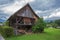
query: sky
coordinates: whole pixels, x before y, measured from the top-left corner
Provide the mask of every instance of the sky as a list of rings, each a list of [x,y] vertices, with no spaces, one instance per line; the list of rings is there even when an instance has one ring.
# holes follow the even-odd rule
[[[60,19],[60,0],[0,0],[0,19],[6,20],[17,11],[22,8],[22,7],[28,3],[29,3],[32,8],[36,14],[40,17],[43,17],[45,21],[46,20],[51,20],[56,19]]]

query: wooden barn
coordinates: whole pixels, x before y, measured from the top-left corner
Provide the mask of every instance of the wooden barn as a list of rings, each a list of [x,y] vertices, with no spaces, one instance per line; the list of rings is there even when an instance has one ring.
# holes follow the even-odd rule
[[[26,4],[26,5],[15,13],[8,19],[9,21],[9,26],[13,27],[14,29],[15,34],[25,33],[32,32],[31,27],[32,29],[32,24],[33,26],[38,19],[39,18],[32,9],[29,4]]]

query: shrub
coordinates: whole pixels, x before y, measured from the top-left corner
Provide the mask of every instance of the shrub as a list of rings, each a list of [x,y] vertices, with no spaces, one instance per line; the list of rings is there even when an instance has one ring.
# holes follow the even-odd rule
[[[9,27],[5,26],[7,27],[2,27],[1,30],[2,28],[1,32],[2,36],[7,37],[9,37],[13,35],[13,28]]]
[[[43,32],[44,31],[44,27],[46,27],[46,23],[44,22],[42,18],[38,19],[38,20],[34,26],[32,28],[33,32]]]
[[[2,26],[0,26],[0,35],[2,31]]]

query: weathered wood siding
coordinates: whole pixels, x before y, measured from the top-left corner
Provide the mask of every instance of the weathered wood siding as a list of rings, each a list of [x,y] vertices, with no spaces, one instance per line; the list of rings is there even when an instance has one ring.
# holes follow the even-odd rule
[[[17,16],[19,16],[28,17],[33,18],[33,16],[32,12],[28,6],[27,7],[22,10],[24,11],[18,12]]]
[[[30,24],[31,22],[31,20],[29,18],[25,18],[23,19],[25,24]]]

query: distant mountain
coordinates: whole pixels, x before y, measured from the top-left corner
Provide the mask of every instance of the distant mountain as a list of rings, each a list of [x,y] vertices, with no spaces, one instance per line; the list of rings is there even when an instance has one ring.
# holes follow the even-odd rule
[[[60,17],[50,17],[52,18],[48,18],[44,21],[49,22],[54,21],[60,19]]]
[[[10,15],[3,13],[1,10],[0,12],[0,22],[4,22],[8,19],[6,18]]]
[[[5,21],[6,20],[0,19],[0,23],[5,22]]]

